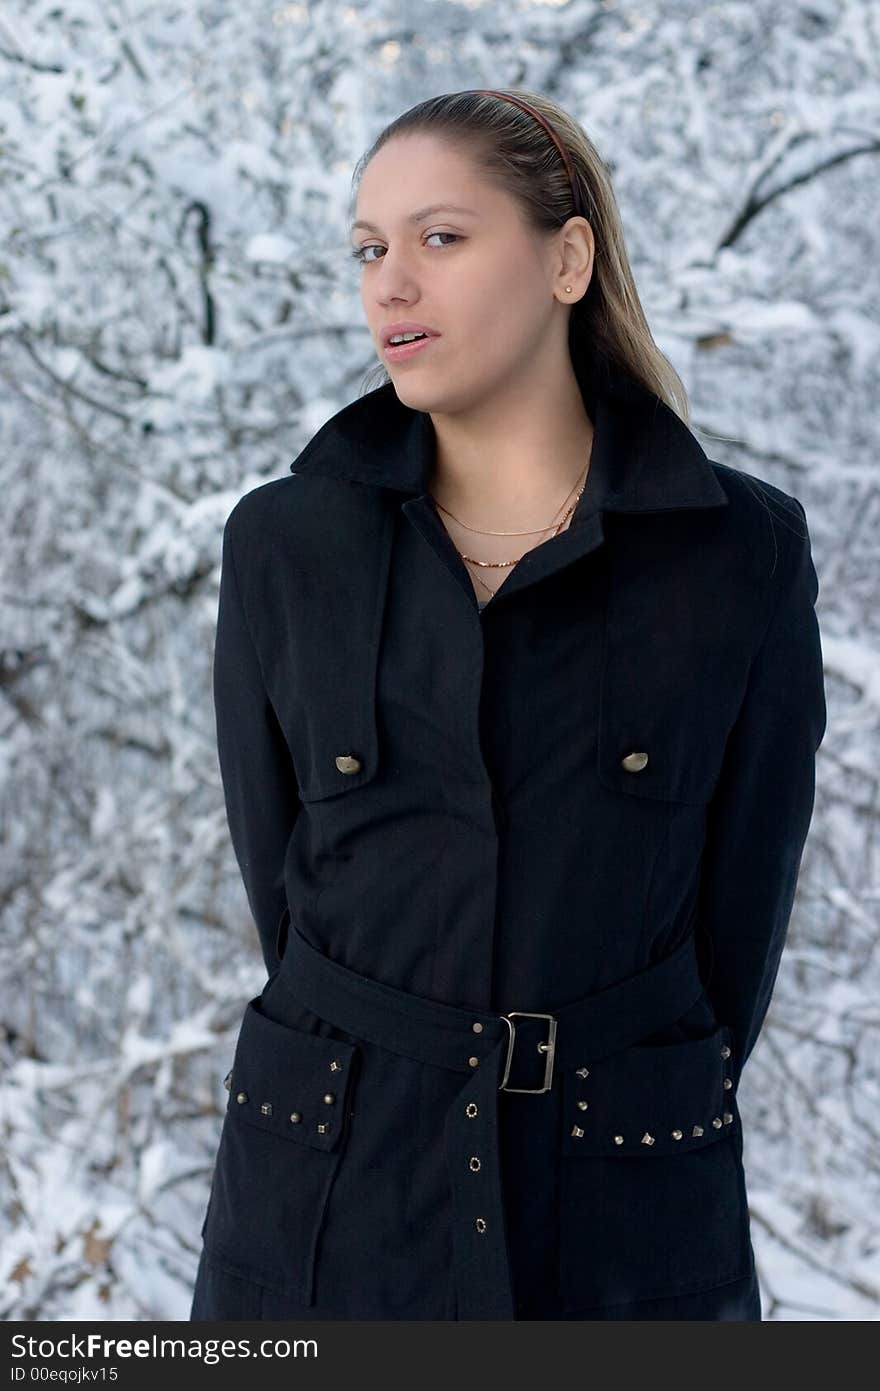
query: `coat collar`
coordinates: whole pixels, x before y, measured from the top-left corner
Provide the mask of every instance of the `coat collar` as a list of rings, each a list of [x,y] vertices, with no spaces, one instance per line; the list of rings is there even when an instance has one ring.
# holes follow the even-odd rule
[[[599,378],[591,378],[584,360],[575,353],[572,358],[582,395],[595,427],[588,485],[594,507],[601,511],[633,513],[722,506],[729,500],[700,444],[679,416],[661,400],[620,368],[606,369]],[[294,474],[314,473],[424,497],[435,455],[435,434],[430,415],[401,404],[391,381],[348,404],[322,425],[289,467]]]

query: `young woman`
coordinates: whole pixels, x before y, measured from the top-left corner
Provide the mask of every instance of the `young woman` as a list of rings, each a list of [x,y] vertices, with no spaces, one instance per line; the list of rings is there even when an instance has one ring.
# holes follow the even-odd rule
[[[426,100],[391,123],[364,158],[352,233],[366,318],[386,379],[326,422],[283,477],[252,490],[232,509],[224,535],[214,674],[218,745],[231,836],[260,938],[269,980],[246,1008],[232,1064],[191,1317],[197,1319],[760,1319],[735,1091],[770,1002],[813,806],[815,756],[826,726],[816,578],[801,502],[767,482],[708,459],[689,428],[682,384],[651,338],[633,281],[607,167],[579,125],[548,99],[521,91],[453,93]]]

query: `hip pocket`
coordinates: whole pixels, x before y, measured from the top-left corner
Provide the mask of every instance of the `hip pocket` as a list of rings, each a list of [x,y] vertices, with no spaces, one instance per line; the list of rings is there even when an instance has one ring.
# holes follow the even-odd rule
[[[622,1303],[705,1289],[749,1275],[752,1260],[747,1201],[741,1159],[740,1119],[731,1078],[732,1032],[723,1024],[707,1036],[682,1042],[638,1044],[610,1057],[567,1070],[563,1078],[564,1125],[562,1138],[560,1204],[560,1287],[565,1309]]]
[[[321,1229],[329,1196],[347,1140],[360,1051],[358,1045],[287,1027],[261,1013],[257,996],[246,1007],[228,1080],[229,1096],[202,1233],[211,1260],[223,1270],[311,1303]]]

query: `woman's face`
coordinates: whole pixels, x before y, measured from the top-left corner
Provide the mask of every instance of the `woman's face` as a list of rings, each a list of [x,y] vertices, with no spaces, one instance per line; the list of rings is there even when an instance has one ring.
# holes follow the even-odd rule
[[[551,325],[565,329],[566,317],[554,292],[563,274],[557,238],[540,238],[525,228],[513,199],[489,185],[467,158],[446,142],[419,133],[393,137],[366,166],[361,179],[352,229],[352,246],[362,254],[361,287],[364,310],[377,353],[404,405],[436,414],[470,410],[498,394],[505,395],[526,378],[550,338]],[[386,356],[380,330],[392,323],[411,320],[439,333],[423,350],[395,363]],[[438,204],[456,205],[469,211],[439,210]]]

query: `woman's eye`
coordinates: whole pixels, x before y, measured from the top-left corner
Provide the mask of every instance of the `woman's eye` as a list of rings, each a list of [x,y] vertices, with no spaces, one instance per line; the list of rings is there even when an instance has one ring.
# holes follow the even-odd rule
[[[371,250],[382,250],[383,248],[374,244],[367,244],[364,246],[353,250],[351,254],[354,259],[364,265],[373,263],[376,258],[367,258],[366,253]],[[448,237],[453,239],[453,241],[461,239],[459,235],[441,231],[428,234],[426,241],[433,237]]]

